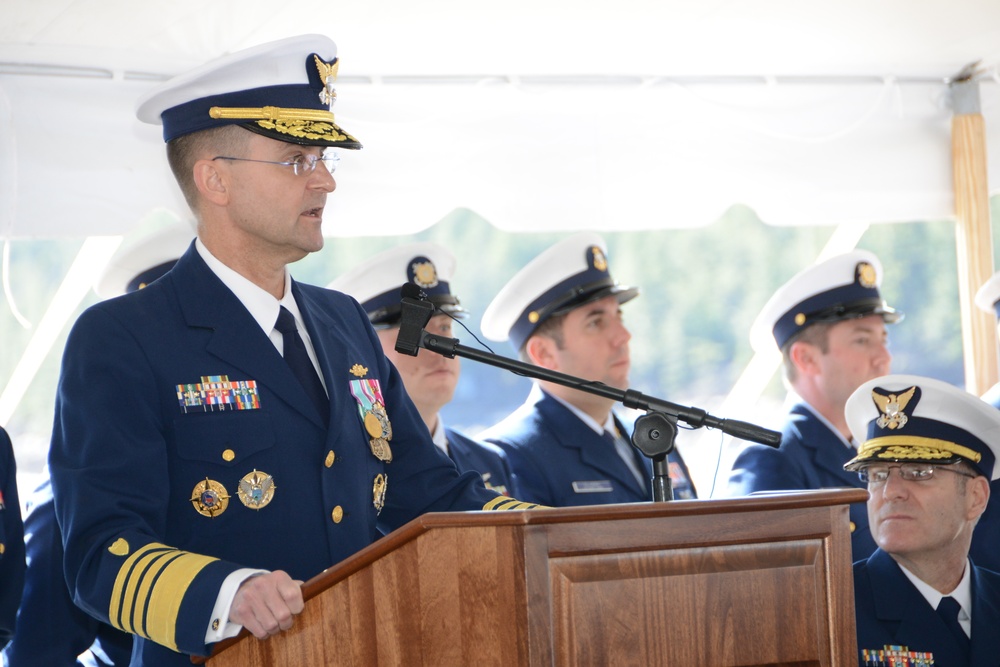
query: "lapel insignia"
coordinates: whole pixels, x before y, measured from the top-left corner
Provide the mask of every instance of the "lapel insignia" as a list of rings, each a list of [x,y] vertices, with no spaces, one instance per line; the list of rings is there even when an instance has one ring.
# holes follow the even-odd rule
[[[359,416],[363,426],[370,437],[369,443],[373,455],[381,461],[388,463],[392,461],[392,454],[389,442],[392,438],[392,427],[386,411],[378,380],[373,379],[350,381],[350,390],[358,404]]]
[[[272,501],[276,486],[272,476],[260,471],[254,470],[241,479],[238,486],[238,497],[245,506],[254,510],[259,510],[266,506]]]
[[[218,375],[214,376],[202,376],[199,382],[176,385],[176,393],[182,412],[196,411],[207,412],[233,410],[248,410],[260,408],[260,399],[256,381],[252,380],[230,381],[227,375]]]
[[[899,394],[881,394],[876,390],[872,390],[872,398],[881,413],[875,423],[881,428],[887,428],[891,430],[900,429],[908,422],[908,416],[904,411],[916,392],[917,387],[912,387]]]
[[[197,483],[192,492],[191,502],[197,512],[202,515],[211,518],[221,514],[227,509],[230,496],[223,485],[206,477],[205,481]]]
[[[367,368],[358,364],[354,364],[349,372],[359,378],[363,378],[367,374],[368,370]]]

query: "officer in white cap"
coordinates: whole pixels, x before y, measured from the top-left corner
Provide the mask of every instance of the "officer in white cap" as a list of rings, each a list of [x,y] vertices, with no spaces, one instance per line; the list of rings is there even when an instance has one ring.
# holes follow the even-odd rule
[[[190,654],[207,655],[215,642],[245,629],[261,639],[291,628],[304,604],[300,584],[425,511],[517,509],[527,506],[484,487],[478,474],[463,473],[434,445],[394,368],[389,364],[364,311],[346,295],[293,280],[287,265],[323,248],[322,221],[328,196],[335,190],[333,148],[356,149],[361,145],[338,125],[331,110],[339,64],[336,45],[325,36],[307,35],[271,42],[229,55],[153,88],[137,105],[139,120],[162,124],[171,168],[197,220],[197,239],[167,274],[138,291],[91,306],[76,321],[65,347],[49,461],[57,519],[64,534],[66,580],[77,604],[102,621],[134,634],[133,664],[190,665]]]
[[[860,444],[857,455],[844,466],[847,471],[856,471],[871,495],[867,505],[871,531],[879,547],[869,558],[854,565],[855,610],[860,664],[928,664],[958,666],[997,665],[1000,654],[1000,574],[983,568],[968,555],[974,527],[986,507],[990,494],[990,481],[998,478],[997,456],[1000,452],[1000,413],[980,399],[945,382],[916,376],[896,375],[873,379],[860,386],[847,402],[846,415],[855,438]]]
[[[17,630],[11,642],[3,651],[4,664],[8,667],[39,665],[101,665],[124,666],[130,664],[132,636],[94,618],[75,605],[62,573],[63,548],[62,536],[56,521],[51,484],[46,468],[43,480],[27,500],[24,521],[28,564],[23,595],[18,612]],[[94,286],[95,293],[104,298],[111,298],[143,288],[165,274],[194,241],[194,228],[172,216],[163,215],[144,222],[128,234],[111,258]]]
[[[401,286],[409,281],[419,288],[436,310],[424,329],[447,338],[453,337],[453,321],[468,316],[450,287],[456,264],[454,255],[445,247],[429,241],[396,246],[359,264],[329,284],[328,288],[343,292],[358,300],[370,319],[386,355],[400,373],[407,391],[437,446],[450,457],[461,471],[477,471],[486,486],[508,495],[513,492],[512,479],[506,454],[495,445],[477,441],[445,425],[441,411],[452,399],[459,380],[460,362],[458,357],[450,358],[422,349],[414,356],[400,354],[394,349],[401,319]]]
[[[993,481],[991,485],[990,501],[974,532],[970,554],[974,561],[980,566],[1000,572],[1000,551],[997,547],[1000,543],[1000,481]],[[977,307],[984,311],[996,315],[1000,324],[1000,272],[997,272],[980,287],[975,296],[974,301]],[[1000,382],[986,392],[982,397],[984,401],[1000,410]]]
[[[622,319],[620,306],[638,295],[639,289],[619,285],[610,275],[604,241],[595,233],[583,232],[566,238],[540,254],[513,277],[488,306],[481,323],[484,336],[495,341],[509,340],[524,361],[552,370],[623,390],[628,388],[630,334]],[[523,406],[479,436],[496,444],[507,452],[517,483],[519,496],[548,506],[564,506],[651,501],[651,462],[630,444],[631,426],[613,412],[613,400],[547,381],[537,381]],[[684,499],[696,497],[681,455],[675,449],[668,457],[674,499]]]
[[[747,445],[734,462],[727,493],[736,496],[760,491],[810,489],[861,486],[856,477],[843,469],[843,464],[854,455],[856,446],[843,413],[848,396],[865,381],[889,373],[891,357],[887,347],[886,324],[898,321],[902,316],[887,305],[879,293],[883,270],[875,254],[859,249],[807,267],[778,289],[764,307],[751,328],[751,342],[756,351],[775,344],[783,356],[784,379],[795,400],[782,430],[782,444],[776,449],[760,445]],[[853,560],[866,558],[875,550],[863,503],[850,507]]]

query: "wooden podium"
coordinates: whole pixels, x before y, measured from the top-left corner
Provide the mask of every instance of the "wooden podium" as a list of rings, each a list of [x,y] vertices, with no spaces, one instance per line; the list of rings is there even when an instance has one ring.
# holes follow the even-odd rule
[[[823,490],[716,500],[599,506],[527,511],[426,514],[304,584],[306,607],[290,631],[262,642],[247,634],[217,645],[208,667],[425,665],[429,667],[474,665],[517,666],[637,665],[642,666],[857,665],[848,503],[865,501],[865,490]]]

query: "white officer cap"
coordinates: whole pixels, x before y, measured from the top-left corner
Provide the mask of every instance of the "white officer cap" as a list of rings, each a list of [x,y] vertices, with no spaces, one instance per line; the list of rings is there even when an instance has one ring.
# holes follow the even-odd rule
[[[886,323],[895,323],[904,316],[887,305],[878,292],[882,281],[882,267],[877,257],[869,251],[855,250],[813,265],[801,271],[777,290],[764,307],[751,327],[750,338],[753,350],[764,351],[774,344],[780,349],[793,337],[812,324],[860,318],[872,315],[881,315]]]
[[[980,287],[975,296],[974,303],[982,310],[993,314],[1000,318],[1000,272],[997,272]]]
[[[509,340],[518,351],[540,324],[553,316],[564,314],[578,307],[611,295],[615,295],[621,305],[639,294],[638,288],[621,286],[610,276],[604,240],[594,232],[581,232],[565,239],[547,249],[531,261],[508,282],[488,306],[482,318],[481,328],[486,338],[496,341]]]
[[[974,395],[940,380],[910,375],[889,375],[871,380],[860,386],[846,402],[845,415],[854,438],[861,444],[857,456],[843,466],[848,470],[857,470],[870,463],[909,462],[948,464],[966,460],[990,480],[1000,478],[1000,468],[995,465],[1000,444],[1000,411]]]
[[[301,35],[263,44],[230,54],[169,80],[150,91],[138,101],[136,112],[139,120],[152,124],[162,124],[165,142],[193,132],[234,124],[276,140],[303,145],[332,146],[353,149],[361,148],[361,144],[337,126],[331,108],[337,96],[333,86],[339,64],[335,42],[322,35]]]
[[[401,316],[401,288],[404,283],[411,282],[421,289],[430,301],[439,310],[457,317],[465,317],[467,313],[451,290],[450,281],[455,271],[456,261],[454,255],[445,247],[430,241],[397,246],[372,257],[356,266],[327,285],[328,288],[346,293],[359,301],[375,328],[387,328],[398,324]]]
[[[173,216],[165,216],[151,219],[141,224],[125,237],[94,285],[95,292],[104,299],[141,289],[167,272],[188,248],[195,237],[195,233],[191,224],[184,222]]]

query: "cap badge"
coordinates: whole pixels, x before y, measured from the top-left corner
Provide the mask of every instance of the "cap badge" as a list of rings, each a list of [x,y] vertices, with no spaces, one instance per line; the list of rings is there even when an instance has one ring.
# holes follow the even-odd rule
[[[338,73],[339,65],[339,59],[335,59],[332,63],[327,63],[314,54],[314,60],[319,73],[320,78],[325,86],[319,94],[320,101],[332,109],[337,97],[334,85]]]
[[[856,273],[857,279],[860,285],[865,288],[872,288],[876,287],[877,279],[875,268],[869,262],[859,262],[856,268]]]
[[[276,486],[271,475],[255,470],[248,474],[240,480],[238,488],[238,496],[243,504],[250,509],[259,510],[266,506],[272,501]]]
[[[915,394],[917,387],[912,387],[899,394],[879,394],[876,389],[872,391],[872,398],[881,413],[875,423],[881,428],[887,428],[891,430],[900,429],[907,423],[908,417],[904,411]]]
[[[360,378],[365,376],[369,370],[367,368],[358,364],[354,364],[349,371],[353,375]]]
[[[195,509],[199,514],[212,518],[224,512],[227,508],[230,497],[223,485],[206,477],[204,481],[195,485],[190,500]]]
[[[606,272],[608,267],[606,257],[602,250],[597,246],[591,246],[590,251],[592,255],[592,262],[595,269],[602,272]]]
[[[428,259],[422,257],[413,261],[409,268],[410,279],[418,286],[426,289],[436,287],[439,283],[437,272],[433,262]]]

